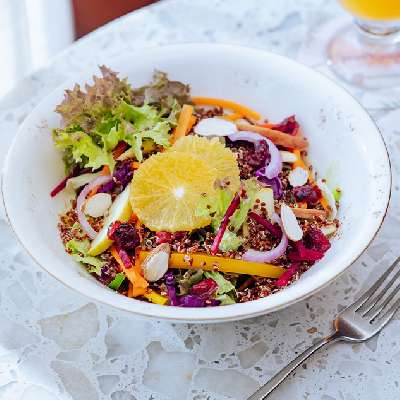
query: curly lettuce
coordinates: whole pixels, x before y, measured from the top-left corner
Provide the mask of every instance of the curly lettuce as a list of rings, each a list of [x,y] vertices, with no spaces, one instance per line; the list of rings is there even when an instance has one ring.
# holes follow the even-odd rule
[[[155,82],[150,85],[134,90],[130,86],[125,79],[119,79],[116,73],[103,66],[100,69],[103,77],[93,77],[94,85],[86,85],[83,91],[78,84],[71,90],[67,90],[63,102],[55,108],[62,117],[65,127],[53,129],[53,139],[57,148],[62,151],[67,173],[77,165],[83,168],[88,167],[94,170],[107,164],[112,171],[116,163],[111,152],[122,140],[131,146],[133,156],[140,162],[143,158],[143,145],[151,141],[157,146],[168,147],[170,143],[170,132],[177,122],[177,116],[181,108],[180,101],[190,102],[188,87],[178,82],[168,81],[166,74],[159,73]],[[138,92],[143,94],[143,101],[138,101]]]
[[[72,239],[67,242],[65,246],[67,250],[72,256],[75,260],[75,261],[86,264],[88,272],[92,273],[96,273],[97,275],[101,275],[101,269],[106,263],[106,262],[97,257],[87,255],[88,251],[90,247],[90,243],[89,240],[82,240]]]

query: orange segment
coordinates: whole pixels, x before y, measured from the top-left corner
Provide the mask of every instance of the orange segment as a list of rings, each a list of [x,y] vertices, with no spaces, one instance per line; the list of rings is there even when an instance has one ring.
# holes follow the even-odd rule
[[[214,183],[218,177],[216,169],[209,165],[204,161],[189,154],[168,151],[154,155],[141,164],[140,168],[135,173],[132,180],[130,201],[134,212],[142,223],[151,230],[172,232],[181,231],[188,231],[206,226],[210,223],[210,217],[196,217],[195,212],[202,194],[210,194],[214,189]]]
[[[237,163],[235,154],[221,143],[218,138],[209,139],[204,137],[194,136],[188,136],[179,139],[170,149],[169,152],[182,153],[191,155],[198,158],[203,161],[209,166],[217,170],[217,179],[230,182],[229,186],[233,192],[237,191],[240,185],[239,169]]]

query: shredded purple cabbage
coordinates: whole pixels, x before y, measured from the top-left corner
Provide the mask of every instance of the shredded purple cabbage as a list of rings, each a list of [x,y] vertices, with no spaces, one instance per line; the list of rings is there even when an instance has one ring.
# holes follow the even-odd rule
[[[189,294],[187,295],[181,296],[179,299],[180,304],[178,304],[182,307],[205,307],[205,300],[201,297],[197,295]]]
[[[115,185],[115,182],[112,180],[102,185],[101,186],[98,190],[97,192],[100,193],[106,193],[110,192],[114,189]]]
[[[272,188],[274,197],[276,199],[280,199],[283,195],[283,188],[281,180],[279,177],[277,177],[270,179],[266,177],[261,173],[257,170],[256,175],[258,180],[262,183]]]
[[[114,180],[118,183],[122,185],[123,189],[124,188],[129,184],[132,179],[133,176],[132,161],[131,159],[126,159],[128,160],[121,161],[116,164],[113,175]]]
[[[179,306],[179,302],[176,291],[175,282],[175,278],[172,272],[168,271],[165,275],[165,281],[167,288],[167,292],[171,307],[172,306]]]

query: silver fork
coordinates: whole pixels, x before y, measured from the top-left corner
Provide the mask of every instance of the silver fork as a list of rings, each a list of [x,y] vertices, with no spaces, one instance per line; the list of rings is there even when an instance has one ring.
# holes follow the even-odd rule
[[[340,340],[350,342],[362,342],[371,338],[381,331],[392,318],[400,306],[400,298],[395,298],[400,288],[400,269],[395,270],[400,260],[399,256],[386,272],[378,279],[376,283],[357,300],[341,312],[333,322],[335,332],[329,336],[319,341],[302,353],[253,394],[246,400],[264,400],[285,379],[299,366],[311,356],[315,352],[327,344]]]

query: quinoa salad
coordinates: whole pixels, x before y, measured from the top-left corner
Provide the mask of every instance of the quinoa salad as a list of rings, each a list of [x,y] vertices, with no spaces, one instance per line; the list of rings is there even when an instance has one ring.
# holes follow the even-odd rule
[[[62,118],[62,126],[54,128],[52,132],[54,143],[65,165],[66,176],[50,193],[53,198],[62,192],[68,200],[68,208],[59,218],[59,232],[66,251],[92,276],[110,289],[134,299],[168,306],[191,307],[223,306],[263,298],[279,291],[291,284],[323,257],[330,248],[330,241],[340,227],[337,217],[341,191],[319,175],[307,159],[308,142],[295,115],[288,116],[280,121],[272,121],[247,106],[227,99],[192,96],[188,84],[168,79],[167,73],[156,71],[152,81],[143,87],[134,87],[107,67],[101,66],[101,75],[82,88],[78,85],[65,92],[65,99],[55,108]]]

